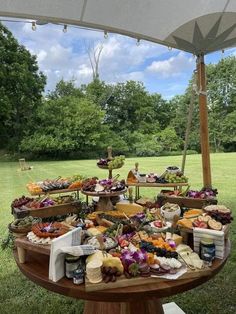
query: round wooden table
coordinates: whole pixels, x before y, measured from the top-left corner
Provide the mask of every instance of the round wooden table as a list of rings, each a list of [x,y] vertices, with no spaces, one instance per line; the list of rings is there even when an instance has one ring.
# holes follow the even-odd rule
[[[220,271],[226,262],[230,252],[230,243],[228,239],[226,247],[225,256],[224,260],[215,260],[212,267],[204,275],[204,271],[201,276],[189,279],[183,279],[171,280],[157,279],[155,283],[129,287],[112,289],[100,291],[86,292],[84,285],[74,285],[72,281],[65,278],[63,278],[57,282],[54,282],[48,279],[48,274],[49,256],[30,251],[27,252],[26,263],[22,264],[19,261],[17,252],[14,250],[14,256],[17,264],[23,274],[37,284],[47,289],[64,295],[70,297],[85,300],[84,314],[164,314],[161,299],[162,298],[166,297],[192,289],[202,284],[210,279]]]

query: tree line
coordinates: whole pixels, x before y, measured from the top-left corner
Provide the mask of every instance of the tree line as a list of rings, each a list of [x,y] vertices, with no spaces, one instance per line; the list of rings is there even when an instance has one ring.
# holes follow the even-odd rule
[[[96,158],[105,154],[107,146],[112,146],[115,153],[120,154],[142,156],[154,156],[164,154],[175,154],[183,149],[185,131],[188,111],[191,95],[192,77],[184,94],[176,96],[169,101],[164,99],[159,93],[150,94],[141,82],[131,81],[109,85],[95,77],[91,83],[77,87],[73,80],[67,82],[62,79],[49,94],[43,94],[46,83],[46,76],[39,71],[36,58],[30,54],[24,46],[20,45],[7,28],[0,24],[0,130],[1,148],[13,152],[23,153],[33,158]],[[207,65],[209,121],[210,142],[212,151],[236,151],[236,57],[229,57],[221,60],[218,64]],[[189,151],[200,152],[198,102],[196,96],[189,145]]]

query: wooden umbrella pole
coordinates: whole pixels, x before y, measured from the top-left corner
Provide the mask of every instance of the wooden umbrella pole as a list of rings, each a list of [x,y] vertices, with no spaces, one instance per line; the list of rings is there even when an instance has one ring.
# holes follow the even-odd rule
[[[182,161],[181,172],[184,173],[186,160],[187,150],[189,142],[189,138],[191,126],[192,119],[194,107],[194,101],[196,92],[194,88],[194,86],[192,86],[191,96],[190,101],[189,109],[187,121],[187,125],[185,135],[184,147]],[[195,80],[196,74],[194,70],[194,75],[193,84],[196,82],[196,78]]]
[[[203,179],[203,183],[204,187],[212,187],[211,178],[210,155],[209,141],[208,126],[208,115],[207,102],[206,85],[205,66],[204,59],[204,55],[199,55],[197,58],[197,74],[198,78],[199,100],[199,105],[200,127],[201,150],[202,158],[202,163]]]

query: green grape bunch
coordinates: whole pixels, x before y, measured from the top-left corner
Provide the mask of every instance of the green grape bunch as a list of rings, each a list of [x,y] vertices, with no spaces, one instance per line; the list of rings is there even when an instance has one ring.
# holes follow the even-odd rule
[[[176,173],[167,173],[164,178],[167,182],[172,183],[186,183],[188,182],[188,178],[180,172]]]
[[[125,158],[125,156],[122,155],[114,157],[111,161],[108,162],[108,168],[109,170],[121,168],[124,164]]]

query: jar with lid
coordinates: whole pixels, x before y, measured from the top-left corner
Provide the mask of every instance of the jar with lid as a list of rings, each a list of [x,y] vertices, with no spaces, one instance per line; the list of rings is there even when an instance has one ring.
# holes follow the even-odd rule
[[[209,239],[205,238],[207,239],[202,239],[200,242],[200,258],[204,261],[206,265],[211,266],[213,261],[215,257],[215,245],[213,240],[211,239]]]
[[[74,271],[78,268],[79,264],[80,257],[75,256],[68,254],[66,254],[65,259],[65,272],[66,276],[68,279],[72,279],[73,277]]]
[[[80,268],[79,268],[75,270],[73,274],[73,283],[77,285],[82,284],[84,281],[84,270]]]

